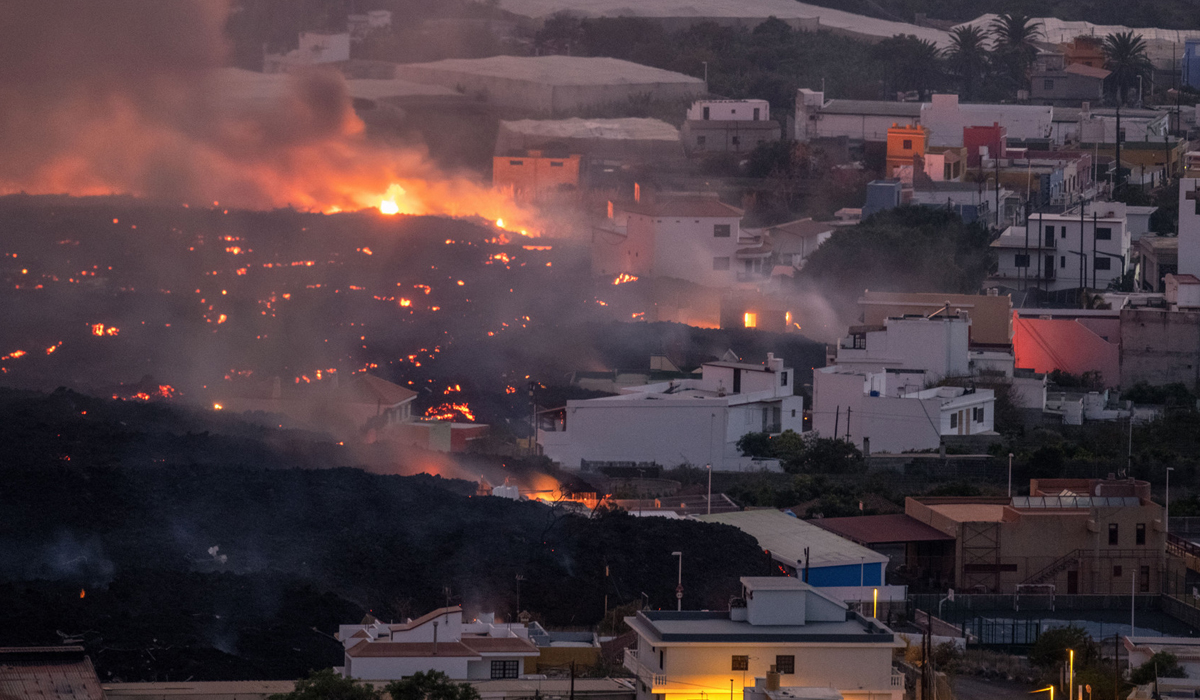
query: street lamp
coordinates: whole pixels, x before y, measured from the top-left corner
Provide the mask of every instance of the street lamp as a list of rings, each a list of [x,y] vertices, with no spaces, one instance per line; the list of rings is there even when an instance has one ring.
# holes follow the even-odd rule
[[[1050,700],[1053,700],[1054,696],[1054,687],[1055,686],[1051,685],[1046,688],[1034,691],[1029,694],[1034,694],[1048,691],[1049,693]]]
[[[1014,454],[1010,452],[1008,456],[1008,496],[1010,500],[1012,497],[1012,466]]]
[[[682,552],[676,551],[671,555],[678,557],[678,573],[676,594],[677,600],[677,611],[681,611],[683,591],[682,582]]]
[[[1069,675],[1068,692],[1069,700],[1074,700],[1074,674],[1073,670],[1074,650],[1069,648]]]
[[[707,515],[711,515],[711,510],[712,502],[711,504],[712,482],[712,465],[708,464],[706,467],[708,471],[708,484],[707,507]]]

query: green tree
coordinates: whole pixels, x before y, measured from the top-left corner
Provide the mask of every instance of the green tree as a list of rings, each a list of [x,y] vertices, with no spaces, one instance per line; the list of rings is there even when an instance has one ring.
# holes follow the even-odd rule
[[[1112,72],[1108,79],[1116,90],[1118,102],[1123,105],[1130,88],[1136,86],[1139,77],[1148,78],[1152,70],[1152,65],[1147,55],[1147,49],[1144,39],[1132,31],[1128,31],[1106,35],[1102,47],[1105,57],[1105,67]]]
[[[387,684],[386,690],[393,700],[481,700],[478,692],[471,684],[454,682],[444,672],[431,670],[427,672],[417,672],[413,676]]]
[[[1156,653],[1144,663],[1131,671],[1130,680],[1136,685],[1141,685],[1153,682],[1157,678],[1181,678],[1186,677],[1186,673],[1174,654],[1165,651],[1161,651]]]
[[[773,456],[770,434],[765,432],[749,432],[737,440],[737,447],[743,456],[764,458]]]
[[[311,672],[309,677],[297,681],[293,692],[273,695],[268,700],[381,700],[381,695],[373,686],[339,675],[332,668]]]
[[[980,82],[984,77],[988,69],[989,55],[985,45],[987,37],[983,30],[973,25],[957,26],[951,33],[951,44],[946,53],[948,67],[957,80],[959,87],[964,98],[971,99],[978,91]]]
[[[1074,663],[1078,669],[1095,663],[1099,656],[1099,648],[1084,628],[1071,625],[1069,626],[1048,630],[1040,635],[1027,656],[1032,665],[1048,669],[1067,663],[1069,655],[1068,650],[1075,650]]]
[[[890,92],[904,92],[915,91],[924,97],[943,82],[944,74],[941,50],[933,42],[906,35],[900,35],[880,41],[871,48],[871,57],[883,67],[886,85]]]
[[[1043,36],[1041,23],[1029,16],[1018,12],[1008,12],[997,16],[992,22],[989,28],[995,42],[995,54],[1004,66],[1010,78],[1018,88],[1028,88],[1029,72],[1037,52],[1035,41]]]

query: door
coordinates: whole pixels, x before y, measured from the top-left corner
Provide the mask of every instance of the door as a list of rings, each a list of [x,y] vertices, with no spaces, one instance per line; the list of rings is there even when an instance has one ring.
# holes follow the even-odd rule
[[[1078,593],[1078,571],[1067,571],[1067,594],[1073,595]]]

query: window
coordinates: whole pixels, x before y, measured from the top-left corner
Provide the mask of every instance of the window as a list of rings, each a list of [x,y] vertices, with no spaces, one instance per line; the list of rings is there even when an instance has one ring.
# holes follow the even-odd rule
[[[866,349],[865,333],[857,333],[852,335],[852,343],[853,349]]]
[[[1043,82],[1043,89],[1049,91],[1054,89],[1054,81],[1051,79],[1045,79]]]
[[[1116,546],[1119,542],[1119,531],[1117,523],[1110,523],[1108,527],[1108,544],[1111,546]]]
[[[1112,572],[1113,578],[1121,578],[1123,571],[1122,566],[1118,565],[1113,565]]]
[[[1027,254],[1016,254],[1014,258],[1014,266],[1018,268],[1028,268],[1030,265],[1030,256]]]
[[[564,167],[564,163],[560,161],[551,161],[550,163],[550,167],[560,167],[558,168]]]
[[[521,166],[523,165],[523,161],[521,160],[510,160],[509,162],[510,166]]]
[[[696,139],[697,147],[704,147],[706,144],[706,136],[702,135],[698,135]]]
[[[1061,269],[1065,269],[1067,264],[1066,261],[1066,257],[1064,256],[1060,256],[1060,267]]]
[[[753,111],[753,120],[757,122],[760,118],[760,108],[754,108]]]
[[[958,413],[956,412],[950,414],[950,428],[955,430],[958,426]]]
[[[795,664],[793,655],[778,655],[776,658],[776,671],[781,674],[795,674]]]
[[[1055,227],[1053,226],[1045,226],[1044,239],[1048,246],[1053,244],[1054,239]]]
[[[713,259],[713,271],[726,271],[730,269],[730,257],[718,257]]]
[[[911,139],[903,140],[902,148],[905,150],[911,150],[913,147],[913,143]]]
[[[974,422],[979,423],[983,423],[985,418],[985,411],[983,407],[976,407],[972,409],[973,418]]]
[[[731,237],[731,224],[717,224],[713,226],[714,237]]]
[[[1067,227],[1063,225],[1060,229],[1060,238],[1065,239],[1067,236]]]
[[[703,107],[703,117],[702,115],[703,120],[709,120],[710,118],[710,108],[708,107]]]
[[[519,675],[519,662],[516,660],[491,660],[491,672],[490,677],[493,679],[516,679]]]
[[[1147,593],[1150,592],[1150,566],[1141,566],[1139,573],[1139,592]]]
[[[780,386],[784,387],[788,386],[788,372],[784,371],[780,373]]]
[[[665,650],[659,649],[659,668],[665,670]]]
[[[1097,271],[1110,270],[1111,268],[1112,259],[1104,256],[1096,256],[1093,263],[1094,269]]]
[[[1112,228],[1100,227],[1095,229],[1095,236],[1096,240],[1112,240]]]
[[[1138,523],[1135,527],[1135,545],[1146,545],[1146,527],[1145,523]]]
[[[736,146],[740,145],[740,141],[739,137],[735,135],[731,139],[731,144],[735,146]]]
[[[732,655],[731,671],[747,671],[748,669],[749,656],[745,655]]]

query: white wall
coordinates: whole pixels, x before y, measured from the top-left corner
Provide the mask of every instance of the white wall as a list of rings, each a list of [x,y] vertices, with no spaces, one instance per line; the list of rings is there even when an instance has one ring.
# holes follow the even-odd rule
[[[708,107],[709,113],[707,120],[762,121],[770,120],[768,100],[748,99],[746,100],[705,100],[694,102],[690,107],[687,113],[687,120],[705,120],[704,109]],[[760,110],[756,120],[754,109]]]
[[[327,34],[323,33],[301,32],[299,36],[299,51],[298,58],[305,63],[325,63],[346,61],[350,60],[350,33]]]
[[[345,673],[347,677],[365,680],[393,680],[412,675],[419,671],[423,672],[431,670],[441,671],[453,679],[470,679],[468,667],[470,657],[363,657],[355,658],[347,654],[345,658]]]
[[[850,440],[860,449],[864,448],[863,438],[869,438],[870,453],[898,453],[910,450],[936,449],[939,445],[942,428],[940,417],[942,399],[931,398],[925,399],[868,396],[864,393],[867,377],[863,374],[838,373],[830,367],[814,371],[813,392],[813,430],[823,437],[845,438],[849,431]]]
[[[567,468],[579,468],[581,460],[598,461],[651,461],[670,467],[685,463],[696,465],[712,464],[716,470],[737,470],[742,460],[736,446],[736,441],[746,433],[762,431],[762,411],[773,404],[756,403],[730,406],[730,399],[669,398],[636,400],[623,397],[613,398],[568,402],[566,409],[566,430],[557,432],[539,431],[539,441],[546,456]],[[803,430],[803,399],[798,395],[779,399],[782,429]]]
[[[1178,269],[1179,274],[1189,274],[1200,276],[1200,178],[1182,178],[1180,182],[1179,200]],[[1197,199],[1188,199],[1189,194]]]
[[[969,317],[939,318],[930,319],[918,318],[886,319],[885,330],[866,333],[866,349],[858,349],[841,347],[847,340],[840,341],[836,363],[845,367],[868,372],[877,372],[887,368],[919,369],[927,371],[934,380],[948,376],[964,376],[970,373],[969,360]]]
[[[647,216],[630,214],[630,229],[645,226],[651,229],[654,243],[651,272],[655,276],[682,279],[706,286],[724,288],[736,283],[739,266],[735,254],[739,247],[740,217],[670,217],[654,218]],[[730,235],[726,237],[715,237],[715,228],[718,224],[730,226]],[[714,270],[715,258],[727,258],[730,266],[724,270]]]
[[[930,142],[931,146],[959,147],[963,145],[963,128],[975,126],[990,126],[996,123],[1006,126],[1009,140],[1047,138],[1050,134],[1054,108],[1047,106],[1015,105],[959,104],[957,95],[933,95],[931,102],[922,105],[920,123],[931,131]]]

